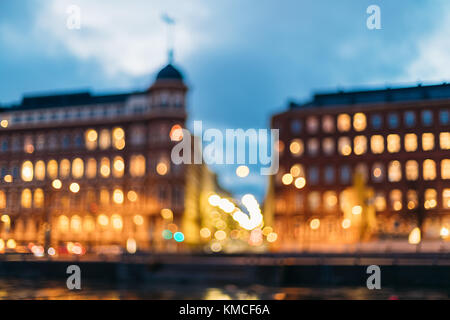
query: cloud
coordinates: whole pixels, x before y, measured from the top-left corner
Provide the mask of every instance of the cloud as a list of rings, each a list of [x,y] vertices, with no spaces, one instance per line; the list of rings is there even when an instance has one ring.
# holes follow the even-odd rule
[[[441,8],[441,12],[440,16],[436,17],[436,26],[434,31],[419,39],[417,45],[418,49],[418,53],[415,59],[405,68],[406,70],[405,75],[401,78],[417,81],[417,80],[426,81],[450,81],[450,5],[446,2],[439,2]]]
[[[67,49],[71,54],[83,60],[92,59],[99,63],[108,75],[125,74],[131,76],[139,76],[148,74],[156,68],[167,61],[166,28],[161,18],[162,13],[167,12],[177,20],[175,41],[177,58],[181,59],[206,42],[203,32],[196,27],[196,21],[208,17],[208,10],[198,1],[183,2],[177,1],[148,1],[140,0],[127,3],[117,0],[103,1],[75,0],[52,0],[44,2],[42,7],[37,14],[35,26],[40,33],[46,35],[43,41],[56,43],[56,48],[60,45]],[[71,5],[79,6],[81,13],[81,29],[70,29],[65,26],[70,15],[67,11]]]

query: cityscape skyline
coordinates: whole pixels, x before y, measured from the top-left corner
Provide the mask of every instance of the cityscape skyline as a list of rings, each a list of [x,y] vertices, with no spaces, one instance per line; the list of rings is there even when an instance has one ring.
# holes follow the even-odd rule
[[[127,91],[144,89],[156,71],[167,62],[166,52],[165,27],[160,16],[167,11],[175,20],[175,62],[187,77],[187,82],[192,88],[188,101],[190,116],[187,126],[191,128],[193,120],[202,120],[206,127],[223,128],[268,128],[270,116],[285,109],[287,100],[304,101],[315,91],[335,91],[340,88],[401,86],[406,83],[441,83],[450,78],[445,58],[447,42],[438,40],[446,36],[450,7],[445,1],[416,3],[377,1],[382,13],[382,30],[368,30],[365,24],[367,16],[365,10],[372,1],[319,2],[287,2],[282,24],[266,24],[276,4],[264,1],[252,15],[245,14],[254,5],[245,3],[239,13],[233,5],[215,2],[194,1],[190,7],[174,3],[137,1],[131,8],[134,22],[120,14],[125,4],[112,1],[105,5],[83,1],[69,1],[81,8],[81,30],[67,30],[66,23],[68,1],[37,2],[2,2],[0,43],[4,49],[0,61],[0,105],[7,105],[20,101],[24,93],[79,91],[87,88],[94,93]],[[266,179],[258,174],[259,170],[252,170],[246,179],[239,179],[234,173],[235,167],[218,166],[214,168],[219,174],[221,183],[236,194],[255,193],[261,201],[265,195]],[[121,42],[126,48],[125,55],[116,49]]]

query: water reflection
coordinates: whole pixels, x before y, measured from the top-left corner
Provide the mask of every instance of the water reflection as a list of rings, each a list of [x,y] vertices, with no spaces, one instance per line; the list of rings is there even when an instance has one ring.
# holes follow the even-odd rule
[[[308,288],[304,287],[292,288],[274,288],[256,285],[248,287],[240,287],[233,285],[218,287],[188,286],[179,285],[175,286],[159,285],[119,285],[102,282],[84,282],[82,291],[71,291],[66,288],[65,281],[38,281],[18,279],[0,279],[0,300],[9,299],[42,299],[49,300],[68,299],[72,300],[87,299],[115,300],[120,299],[188,299],[223,300],[233,300],[238,299],[247,300],[268,299],[283,300],[288,299],[292,300],[321,299],[349,299],[353,300],[366,299],[450,299],[450,289],[410,289],[402,288],[398,289],[386,288],[379,290],[369,290],[364,287]]]

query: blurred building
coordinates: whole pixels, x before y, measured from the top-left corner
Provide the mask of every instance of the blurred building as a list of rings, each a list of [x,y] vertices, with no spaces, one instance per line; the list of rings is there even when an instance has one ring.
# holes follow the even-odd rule
[[[85,248],[100,248],[112,245],[127,246],[132,253],[135,249],[168,249],[176,247],[177,243],[171,240],[184,241],[184,235],[181,231],[185,208],[190,216],[197,214],[200,201],[199,194],[194,194],[185,187],[194,184],[200,190],[210,189],[216,192],[215,181],[207,178],[211,173],[205,168],[188,168],[184,165],[174,165],[170,158],[172,146],[182,139],[186,116],[186,94],[188,89],[183,80],[183,75],[170,63],[159,72],[154,83],[146,91],[106,95],[93,95],[88,92],[56,95],[24,97],[20,104],[0,109],[0,216],[0,239],[13,239],[16,245],[32,243],[58,247],[68,242],[81,242]],[[208,181],[208,186],[202,185],[202,181]]]
[[[304,104],[290,103],[289,110],[272,117],[272,127],[280,129],[280,172],[271,178],[265,211],[273,216],[281,247],[294,248],[309,242],[322,242],[337,243],[358,241],[362,226],[370,219],[375,229],[371,231],[372,237],[403,237],[418,225],[424,237],[438,238],[442,229],[450,226],[450,128],[449,124],[450,84],[378,90],[326,93],[315,94],[312,101]]]

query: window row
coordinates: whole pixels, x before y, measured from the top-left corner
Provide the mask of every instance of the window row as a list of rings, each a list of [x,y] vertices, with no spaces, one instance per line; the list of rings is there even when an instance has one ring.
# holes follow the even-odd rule
[[[120,188],[115,188],[111,190],[106,188],[100,188],[98,192],[89,188],[88,191],[77,195],[75,199],[67,193],[59,194],[52,198],[52,204],[63,209],[67,209],[73,207],[83,207],[83,204],[89,204],[84,207],[94,203],[102,206],[121,205],[127,200],[129,204],[143,204],[148,198],[142,197],[138,191],[130,190],[126,193]],[[0,209],[15,208],[19,205],[20,208],[29,209],[33,208],[38,209],[44,208],[45,200],[44,190],[40,188],[33,189],[25,188],[19,194],[15,192],[11,192],[7,195],[6,191],[0,189]],[[160,205],[167,204],[167,200],[171,200],[172,206],[179,208],[184,204],[184,194],[181,187],[170,188],[162,186],[157,191],[155,197],[158,201]],[[21,198],[17,200],[17,195]],[[82,197],[85,202],[81,199]]]
[[[419,162],[415,160],[408,160],[402,165],[400,161],[395,160],[388,163],[386,168],[382,162],[375,162],[370,169],[365,163],[358,164],[354,169],[349,165],[341,165],[338,169],[331,165],[326,166],[321,170],[316,166],[310,166],[307,171],[301,164],[296,164],[291,167],[289,172],[283,174],[281,169],[277,177],[278,184],[292,185],[301,190],[306,184],[313,185],[318,185],[321,180],[326,184],[330,185],[336,183],[338,179],[341,184],[350,184],[352,181],[352,177],[355,173],[359,173],[366,181],[370,180],[377,183],[386,181],[391,182],[399,182],[403,179],[410,181],[417,181],[421,176],[424,181],[431,181],[438,178],[436,161],[429,159],[425,159],[421,164],[421,169],[419,166]],[[450,180],[450,159],[444,159],[440,161],[440,173],[441,179]]]
[[[46,162],[39,160],[34,163],[30,161],[24,161],[20,168],[20,177],[22,181],[29,182],[34,180],[43,181],[47,178],[52,179],[66,179],[71,177],[75,179],[80,179],[84,177],[90,179],[98,177],[107,178],[111,177],[120,178],[124,175],[127,166],[131,177],[141,177],[145,175],[147,166],[145,156],[137,154],[131,156],[128,165],[126,165],[124,160],[120,155],[113,158],[104,157],[98,160],[94,158],[89,158],[85,160],[77,158],[72,161],[68,159],[63,159],[59,161],[54,160],[50,160]],[[13,166],[10,168],[0,163],[0,174],[2,179],[6,182],[10,183],[19,178],[19,166]],[[157,174],[163,176],[169,173],[171,169],[170,162],[161,156],[160,160],[154,164],[154,168]],[[174,173],[177,173],[180,166],[173,165]]]
[[[32,153],[36,150],[38,151],[77,148],[86,148],[89,150],[109,150],[111,147],[117,150],[123,150],[126,144],[125,131],[120,126],[112,129],[89,129],[83,132],[61,133],[56,132],[49,134],[39,133],[35,135],[28,134],[23,136],[15,135],[9,138],[6,136],[0,136],[0,152],[6,152],[10,151],[17,152],[22,151],[28,153]],[[149,141],[178,141],[182,140],[182,128],[178,123],[171,127],[166,124],[161,124],[156,126],[150,130],[149,137]],[[129,133],[129,140],[132,145],[137,146],[145,144],[146,140],[146,127],[142,125],[135,125],[130,128]]]
[[[289,146],[289,150],[294,157],[301,157],[306,151],[309,156],[317,156],[320,152],[320,144],[322,145],[322,151],[324,155],[332,155],[337,153],[343,156],[348,156],[352,154],[361,155],[367,153],[369,149],[374,154],[380,154],[384,152],[395,153],[402,151],[402,137],[398,134],[390,134],[385,137],[381,135],[374,135],[368,138],[362,135],[354,137],[353,140],[349,137],[344,136],[337,139],[337,147],[336,141],[333,137],[324,138],[321,143],[318,138],[312,138],[307,140],[305,148],[305,144],[302,139],[295,139],[290,142]],[[418,135],[413,133],[403,135],[403,150],[407,152],[412,152],[419,151],[419,143],[422,151],[431,151],[435,149],[435,135],[432,133],[423,133],[419,142]],[[441,132],[438,137],[439,141],[439,146],[441,150],[450,150],[450,132]],[[281,141],[279,151],[284,151]]]
[[[291,133],[296,134],[302,133],[304,123],[306,127],[306,132],[313,134],[318,133],[321,125],[323,133],[334,133],[336,129],[340,132],[347,132],[353,129],[358,132],[366,130],[368,121],[366,114],[359,112],[352,115],[345,113],[340,114],[336,116],[330,115],[325,115],[321,117],[321,122],[319,116],[310,116],[304,119],[293,119],[290,124]],[[388,113],[385,118],[383,114],[373,114],[369,115],[370,124],[372,129],[379,130],[385,126],[383,122],[386,122],[386,127],[390,129],[396,129],[400,127],[402,120],[405,128],[411,128],[416,127],[419,123],[419,117],[422,125],[426,127],[430,127],[436,123],[443,125],[449,125],[449,109],[439,110],[439,121],[436,122],[434,114],[432,110],[424,110],[420,112],[415,111],[395,112]]]
[[[134,103],[128,103],[124,105],[106,105],[103,107],[97,105],[92,108],[83,107],[81,108],[68,108],[66,107],[58,109],[33,111],[34,112],[17,112],[10,114],[4,114],[0,116],[0,127],[6,128],[10,125],[19,125],[35,123],[62,121],[76,121],[90,119],[96,119],[113,118],[126,115],[130,116],[143,114],[149,111],[153,108],[167,108],[165,107],[182,108],[184,105],[184,95],[180,92],[176,93],[172,93],[164,91],[159,94],[155,94],[149,98],[149,102],[144,99],[140,99]]]
[[[339,209],[343,212],[355,215],[360,215],[363,210],[361,206],[352,203],[352,196],[350,192],[344,190],[338,194],[336,191],[327,191],[322,193],[317,191],[310,192],[306,194],[299,193],[295,194],[292,202],[290,201],[292,208],[296,211],[302,211],[319,212],[322,210],[326,212],[334,212]],[[419,198],[416,190],[408,190],[404,195],[400,189],[393,189],[386,194],[384,191],[376,191],[374,196],[369,203],[374,206],[376,212],[382,212],[389,208],[391,211],[401,211],[402,209],[413,210],[417,209],[419,204]],[[443,189],[441,196],[435,189],[429,188],[424,191],[423,198],[423,209],[428,210],[438,208],[439,202],[442,201],[442,209],[450,209],[450,188]],[[280,197],[276,210],[283,213],[286,209],[286,200]]]

